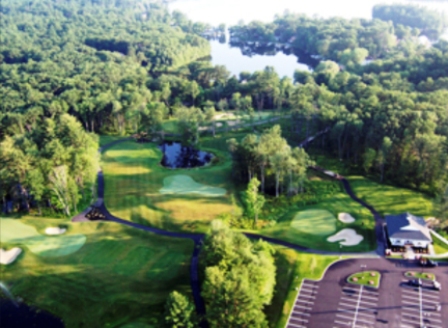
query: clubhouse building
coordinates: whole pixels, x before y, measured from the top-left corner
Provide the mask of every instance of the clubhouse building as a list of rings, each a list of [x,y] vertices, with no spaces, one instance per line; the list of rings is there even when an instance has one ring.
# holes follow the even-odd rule
[[[409,213],[404,213],[397,215],[390,215],[386,216],[386,228],[389,241],[391,247],[400,249],[412,247],[413,248],[427,250],[432,241],[431,235],[424,219],[413,215]]]

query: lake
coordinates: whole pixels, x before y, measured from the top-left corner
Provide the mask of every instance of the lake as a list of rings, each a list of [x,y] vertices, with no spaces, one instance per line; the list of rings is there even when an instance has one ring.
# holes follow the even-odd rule
[[[50,328],[63,328],[64,326],[62,320],[45,311],[34,308],[22,303],[17,307],[10,301],[4,299],[0,299],[0,318],[1,327],[16,328],[37,328],[41,327]]]
[[[173,169],[178,168],[192,168],[199,167],[203,166],[207,164],[212,160],[213,156],[212,154],[202,151],[196,149],[190,146],[184,145],[178,142],[166,141],[164,143],[158,146],[158,147],[163,153],[162,161],[161,162],[162,166]]]
[[[236,24],[240,21],[247,23],[254,20],[269,22],[273,20],[276,14],[283,14],[286,10],[297,13],[301,13],[311,16],[316,16],[325,18],[337,16],[345,18],[371,18],[372,9],[375,4],[409,3],[422,5],[448,13],[448,2],[432,1],[410,1],[364,0],[360,1],[346,0],[335,1],[331,0],[315,0],[311,1],[289,0],[261,1],[255,0],[178,0],[169,4],[170,10],[178,10],[184,12],[191,20],[208,23],[215,26],[223,22],[228,27]],[[212,61],[213,65],[224,65],[232,74],[237,76],[242,71],[252,72],[263,69],[267,66],[273,66],[280,75],[292,77],[295,69],[310,70],[311,67],[292,54],[288,55],[281,52],[270,55],[254,55],[250,57],[243,54],[239,48],[232,48],[228,43],[222,44],[216,40],[210,41]]]

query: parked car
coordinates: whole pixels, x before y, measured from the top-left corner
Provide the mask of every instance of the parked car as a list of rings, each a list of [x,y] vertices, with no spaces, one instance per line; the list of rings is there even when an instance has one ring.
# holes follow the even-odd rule
[[[432,260],[424,258],[421,258],[419,263],[420,263],[421,266],[430,267],[437,267],[438,265],[438,263]]]
[[[438,281],[434,281],[433,284],[433,288],[436,290],[440,291],[441,289],[441,285]]]
[[[408,283],[408,285],[412,286],[421,287],[422,285],[422,280],[420,279],[412,279],[414,280],[409,280]]]

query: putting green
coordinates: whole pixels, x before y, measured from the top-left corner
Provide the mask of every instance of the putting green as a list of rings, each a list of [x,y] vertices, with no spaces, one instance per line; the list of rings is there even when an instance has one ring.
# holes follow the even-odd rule
[[[310,210],[302,211],[297,213],[291,222],[291,227],[299,231],[309,234],[323,236],[331,234],[336,231],[336,219],[334,215],[326,210],[312,209]]]
[[[0,219],[0,240],[4,243],[9,243],[22,244],[29,248],[29,250],[37,255],[44,257],[57,257],[71,254],[79,250],[86,243],[86,236],[82,234],[70,235],[48,236],[39,234],[34,227],[24,224],[18,220],[12,219]]]
[[[217,197],[226,195],[226,190],[222,188],[204,185],[196,182],[189,176],[185,175],[175,175],[164,178],[163,183],[164,187],[158,191],[163,194],[194,194],[207,197]]]

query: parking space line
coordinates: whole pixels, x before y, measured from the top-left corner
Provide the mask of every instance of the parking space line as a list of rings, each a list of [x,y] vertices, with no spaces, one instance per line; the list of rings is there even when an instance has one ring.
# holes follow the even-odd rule
[[[348,314],[336,313],[337,318],[338,317],[341,317],[345,319],[349,319],[351,320],[354,318],[351,316],[346,315]]]
[[[351,324],[347,322],[342,322],[335,320],[335,323],[348,326],[349,325]]]
[[[359,311],[358,316],[368,318],[372,320],[376,317],[375,316],[374,314],[371,314],[360,312]]]
[[[411,311],[413,312],[409,312],[413,314],[405,313],[407,312],[403,312],[403,315],[418,315],[413,313],[417,313],[419,312],[417,311]],[[405,310],[407,311],[409,311],[409,310]],[[404,308],[403,311],[406,311],[404,310]]]
[[[356,320],[358,315],[359,302],[361,299],[363,289],[363,285],[361,285],[359,292],[358,302],[356,308],[356,310],[353,321],[353,326],[357,325],[356,324]]]
[[[440,298],[440,296],[439,295],[435,296],[437,295],[430,295],[426,294],[426,296],[424,293],[423,297],[429,298],[431,299],[435,299],[439,300]]]
[[[378,301],[378,298],[376,298],[368,296],[363,296],[363,298],[374,300]]]
[[[306,328],[306,326],[298,325],[291,323],[290,323],[286,326],[289,327],[290,326],[298,328]]]
[[[303,295],[303,298],[311,298],[315,299],[317,297],[310,295]]]
[[[411,323],[409,324],[414,324],[414,325],[416,324],[416,320],[403,319],[402,317],[401,321],[407,323],[407,324]]]
[[[304,306],[300,305],[296,305],[298,304],[294,305],[294,309],[296,307],[306,309],[308,310],[312,308]]]
[[[308,320],[303,318],[291,318],[292,319],[290,320],[299,321],[306,323],[308,322]]]
[[[357,300],[352,298],[342,297],[341,296],[341,300],[350,301],[356,302]]]

